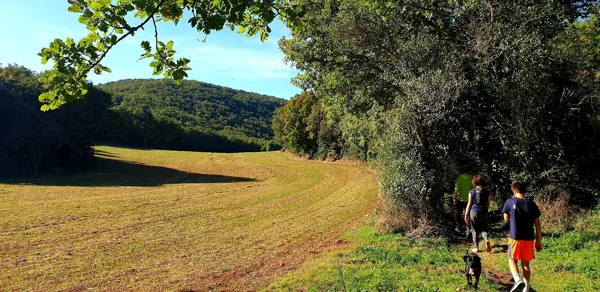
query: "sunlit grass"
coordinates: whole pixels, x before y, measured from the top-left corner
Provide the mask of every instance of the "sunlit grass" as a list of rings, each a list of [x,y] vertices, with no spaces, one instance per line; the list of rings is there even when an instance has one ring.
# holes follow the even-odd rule
[[[301,265],[307,257],[320,253],[336,243],[337,237],[371,210],[377,193],[375,178],[363,165],[315,162],[294,159],[282,152],[226,154],[137,150],[98,146],[100,168],[81,174],[0,181],[0,286],[3,291],[30,290],[46,291],[94,288],[102,290],[144,290],[148,291],[189,289],[204,290],[256,289],[278,276]]]
[[[380,234],[370,226],[366,225],[347,232],[341,237],[349,241],[349,246],[334,252],[326,253],[310,261],[298,271],[292,272],[273,283],[265,290],[305,291],[470,291],[463,273],[464,265],[461,257],[469,247],[465,244],[451,244],[440,238],[432,238],[409,241],[401,234]],[[588,213],[580,217],[577,229],[558,237],[542,239],[546,250],[537,254],[532,264],[532,291],[600,291],[599,271],[600,267],[600,211]],[[483,260],[483,271],[479,285],[479,291],[505,291],[512,283],[507,261],[507,254],[499,247],[495,247],[493,253],[480,253]],[[494,243],[498,246],[505,244],[504,238],[494,237]]]

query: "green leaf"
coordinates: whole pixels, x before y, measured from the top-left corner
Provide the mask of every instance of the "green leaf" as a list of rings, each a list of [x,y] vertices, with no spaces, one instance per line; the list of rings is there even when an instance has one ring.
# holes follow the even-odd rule
[[[68,47],[72,47],[74,44],[74,40],[70,38],[67,38],[66,40],[66,44]]]
[[[150,43],[147,41],[143,41],[141,42],[141,46],[146,52],[150,52],[151,50]]]
[[[74,13],[79,13],[83,12],[83,8],[78,4],[77,3],[73,3],[70,7],[69,5],[68,11]]]

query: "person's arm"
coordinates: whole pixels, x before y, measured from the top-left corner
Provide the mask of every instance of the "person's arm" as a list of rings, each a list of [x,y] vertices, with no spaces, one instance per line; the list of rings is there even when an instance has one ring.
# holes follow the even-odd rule
[[[508,201],[506,201],[503,206],[502,211],[504,220],[507,222],[511,221],[510,220],[510,209],[508,205]]]
[[[469,191],[469,197],[468,202],[465,213],[465,221],[468,225],[468,223],[470,220],[470,212],[472,205],[473,199],[471,194]]]
[[[537,251],[538,252],[542,251],[543,248],[541,243],[542,237],[541,222],[539,218],[540,217],[536,218],[535,219],[536,238],[536,240],[535,247]]]

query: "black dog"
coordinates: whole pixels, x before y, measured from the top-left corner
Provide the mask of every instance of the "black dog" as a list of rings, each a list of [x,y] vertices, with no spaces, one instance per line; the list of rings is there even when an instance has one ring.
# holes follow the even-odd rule
[[[465,273],[468,285],[471,286],[472,284],[472,279],[474,276],[475,280],[473,287],[477,290],[477,288],[482,269],[481,260],[479,256],[475,254],[471,254],[467,251],[466,255],[463,258],[465,265]]]

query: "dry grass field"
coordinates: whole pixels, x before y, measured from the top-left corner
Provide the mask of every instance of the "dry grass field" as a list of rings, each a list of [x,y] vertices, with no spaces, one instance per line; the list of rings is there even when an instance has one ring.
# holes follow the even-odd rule
[[[310,256],[344,243],[338,240],[340,234],[359,221],[373,208],[377,193],[377,185],[373,174],[361,165],[304,161],[280,152],[227,154],[137,150],[98,146],[99,168],[81,174],[27,178],[0,181],[0,285],[2,291],[80,291],[89,289],[97,291],[159,291],[254,290],[264,287],[281,275],[300,266]]]

